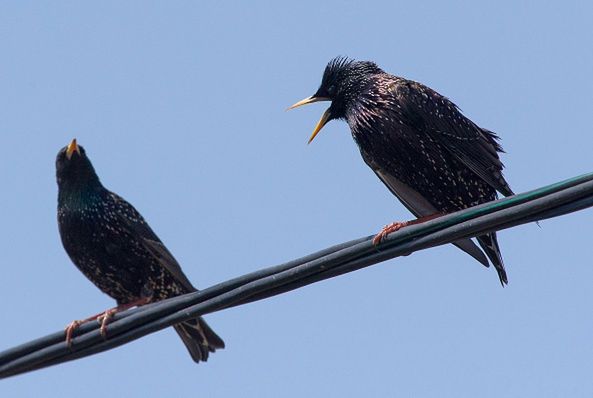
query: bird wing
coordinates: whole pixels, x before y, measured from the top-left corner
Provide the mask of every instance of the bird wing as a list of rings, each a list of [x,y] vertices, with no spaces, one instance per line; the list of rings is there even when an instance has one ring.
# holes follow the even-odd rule
[[[372,168],[379,178],[387,187],[415,217],[423,217],[437,214],[440,212],[420,194],[415,190],[397,179],[393,175],[378,168]],[[488,261],[483,251],[470,239],[463,239],[452,243],[485,266],[489,267]]]
[[[127,201],[115,193],[111,193],[113,198],[119,205],[115,207],[118,209],[117,215],[123,226],[127,229],[131,236],[137,237],[141,245],[166,269],[172,274],[174,278],[182,284],[187,289],[191,291],[196,290],[183,272],[180,265],[170,252],[150,227],[139,212]]]
[[[481,128],[463,115],[455,104],[435,91],[419,83],[410,81],[399,81],[389,87],[398,105],[405,123],[415,128],[424,131],[434,140],[439,143],[477,175],[492,187],[506,196],[514,194],[502,174],[503,165],[497,153],[503,151],[497,141],[498,137],[495,133]]]

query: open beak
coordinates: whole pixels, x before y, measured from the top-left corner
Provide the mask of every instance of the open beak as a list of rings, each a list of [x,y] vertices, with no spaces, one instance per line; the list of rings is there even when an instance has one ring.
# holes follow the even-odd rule
[[[315,127],[308,141],[308,144],[310,144],[325,125],[328,121],[330,117],[330,109],[328,108],[323,114],[322,116]]]
[[[321,118],[315,127],[313,132],[308,141],[310,144],[316,136],[329,120],[330,118],[330,112],[329,107],[323,114]],[[323,101],[331,101],[331,99],[326,97],[319,97],[311,96],[300,101],[289,107],[287,110],[290,110],[298,107],[316,102]]]
[[[77,144],[77,142],[75,138],[70,142],[70,143],[67,148],[66,152],[66,156],[68,160],[70,160],[74,152],[77,152],[80,156],[80,150]]]

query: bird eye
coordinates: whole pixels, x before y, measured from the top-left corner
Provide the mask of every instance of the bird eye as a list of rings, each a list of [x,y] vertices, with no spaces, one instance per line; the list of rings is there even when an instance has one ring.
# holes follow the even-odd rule
[[[335,90],[336,90],[334,85],[330,85],[327,90],[328,94],[331,96],[333,96],[335,94]]]

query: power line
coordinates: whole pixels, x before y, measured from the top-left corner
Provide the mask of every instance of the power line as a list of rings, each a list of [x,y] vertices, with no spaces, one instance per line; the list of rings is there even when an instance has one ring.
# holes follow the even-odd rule
[[[0,353],[0,379],[98,353],[122,345],[146,335],[194,317],[278,295],[316,282],[360,269],[396,257],[408,255],[416,251],[499,230],[531,222],[559,216],[593,206],[593,172],[535,190],[484,204],[404,228],[392,234],[378,247],[371,244],[372,236],[362,238],[334,246],[295,260],[238,277],[203,290],[159,302],[117,314],[109,325],[107,339],[100,336],[98,324],[94,322],[83,325],[78,329],[71,348],[66,345],[64,331],[58,332],[10,349]]]

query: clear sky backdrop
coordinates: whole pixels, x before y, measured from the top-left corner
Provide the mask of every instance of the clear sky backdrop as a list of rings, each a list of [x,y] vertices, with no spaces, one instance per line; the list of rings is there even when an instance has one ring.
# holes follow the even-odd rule
[[[64,328],[67,323],[112,306],[114,302],[85,279],[62,250],[56,223],[55,154],[75,136],[84,145],[104,184],[136,205],[174,255],[196,286],[204,287],[377,231],[385,223],[412,217],[363,163],[345,122],[330,122],[311,146],[305,144],[326,103],[285,113],[286,107],[317,90],[325,64],[337,54],[376,62],[387,71],[422,82],[451,98],[475,122],[500,134],[505,149],[506,177],[517,193],[593,170],[593,38],[591,5],[500,2],[478,5],[471,2],[289,2],[100,2],[13,2],[0,4],[0,139],[1,207],[0,350]],[[103,354],[1,381],[1,397],[66,396],[102,397],[111,396],[290,397],[323,396],[590,397],[593,393],[593,210],[501,232],[500,241],[511,283],[503,290],[493,269],[486,269],[451,245],[420,252],[270,299],[208,316],[208,321],[228,344],[206,364],[194,365],[172,328]]]

